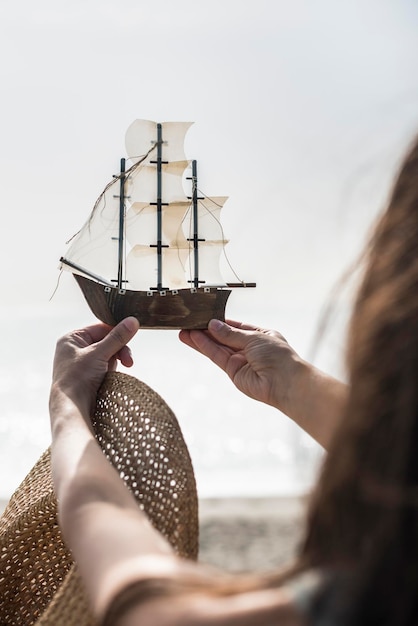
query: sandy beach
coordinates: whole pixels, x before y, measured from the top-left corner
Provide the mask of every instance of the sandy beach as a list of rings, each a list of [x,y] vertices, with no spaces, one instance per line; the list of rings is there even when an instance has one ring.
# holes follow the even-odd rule
[[[233,572],[255,571],[268,571],[286,564],[292,559],[301,536],[301,524],[305,509],[304,499],[297,497],[279,497],[275,498],[209,498],[199,500],[200,540],[199,561]],[[0,512],[3,511],[6,501],[0,500]]]
[[[267,571],[285,565],[290,562],[300,541],[306,503],[303,498],[293,497],[279,497],[275,498],[226,498],[202,499],[199,504],[200,532],[200,543],[199,560],[233,572],[255,571]]]

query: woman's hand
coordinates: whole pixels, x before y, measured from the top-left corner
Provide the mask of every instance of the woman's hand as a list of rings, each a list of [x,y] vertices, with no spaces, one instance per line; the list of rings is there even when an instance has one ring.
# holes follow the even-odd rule
[[[52,475],[57,496],[60,503],[59,510],[67,535],[71,533],[74,512],[85,502],[98,496],[97,483],[105,489],[107,475],[115,486],[115,494],[119,493],[117,488],[118,480],[112,478],[113,469],[103,454],[92,430],[90,419],[97,400],[97,393],[105,375],[110,370],[115,369],[117,359],[129,367],[134,363],[127,344],[137,331],[140,325],[134,317],[125,319],[113,328],[104,324],[98,324],[68,333],[57,342],[53,368],[53,377],[49,401],[52,441]]]
[[[226,372],[238,389],[250,397],[273,406],[288,413],[289,391],[302,361],[279,332],[258,327],[230,320],[226,323],[215,320],[211,320],[207,331],[181,331],[179,336],[182,342],[188,345],[206,356]]]
[[[179,335],[181,341],[209,358],[226,372],[238,389],[253,399],[269,404],[286,414],[322,445],[327,448],[340,421],[346,400],[347,389],[344,384],[320,371],[299,357],[279,332],[229,320],[225,323],[212,319],[207,331],[192,330],[188,331],[182,330]]]
[[[96,400],[97,391],[107,371],[116,369],[117,359],[126,367],[132,366],[133,360],[127,344],[136,333],[139,327],[138,321],[133,317],[128,317],[113,328],[104,324],[98,324],[74,331],[66,335],[57,342],[53,368],[52,390],[57,389],[64,393],[80,407],[89,413]]]

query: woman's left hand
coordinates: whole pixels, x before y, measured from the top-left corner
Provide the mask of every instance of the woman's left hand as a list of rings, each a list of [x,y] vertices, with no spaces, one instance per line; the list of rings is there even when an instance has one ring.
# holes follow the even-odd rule
[[[117,359],[126,367],[132,366],[133,362],[132,355],[127,344],[136,333],[139,328],[139,321],[133,317],[128,317],[113,328],[105,324],[96,324],[70,333],[61,338],[57,343],[53,368],[52,390],[58,390],[64,393],[81,408],[89,412],[94,405],[99,387],[106,373],[116,368]]]

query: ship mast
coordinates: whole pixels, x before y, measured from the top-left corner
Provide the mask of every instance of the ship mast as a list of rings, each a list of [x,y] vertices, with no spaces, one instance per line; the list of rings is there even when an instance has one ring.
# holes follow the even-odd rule
[[[151,161],[149,162],[157,165],[157,203],[149,203],[157,207],[157,244],[151,244],[151,247],[157,247],[157,287],[151,287],[151,289],[156,289],[159,291],[167,289],[162,286],[162,248],[169,246],[162,244],[162,207],[169,203],[162,203],[162,164],[167,164],[168,162],[162,160],[162,146],[163,142],[162,133],[162,127],[161,123],[157,123],[157,157],[156,161]]]
[[[120,183],[119,206],[119,229],[118,252],[118,273],[117,284],[119,291],[123,286],[123,267],[124,245],[125,210],[125,192],[124,188],[125,184],[125,171],[126,161],[123,157],[120,162]]]
[[[197,160],[192,160],[192,176],[187,178],[192,181],[192,193],[193,215],[193,238],[188,238],[187,241],[193,241],[194,257],[194,276],[192,281],[190,281],[196,289],[199,287],[199,283],[203,283],[205,281],[199,281],[199,241],[204,241],[204,239],[199,239],[198,234],[198,200],[204,198],[198,197],[197,174]]]

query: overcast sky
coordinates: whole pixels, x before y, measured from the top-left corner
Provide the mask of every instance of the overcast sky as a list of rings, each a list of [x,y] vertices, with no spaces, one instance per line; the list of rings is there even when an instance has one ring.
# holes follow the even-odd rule
[[[233,292],[227,314],[269,325],[291,325],[300,314],[315,319],[334,282],[363,243],[368,227],[384,199],[393,172],[401,154],[418,127],[418,9],[415,0],[158,0],[22,0],[0,4],[1,90],[0,151],[3,227],[2,247],[3,315],[8,315],[16,305],[26,313],[33,308],[48,314],[73,306],[75,322],[86,305],[66,274],[51,305],[49,298],[56,284],[58,259],[65,251],[65,241],[83,224],[99,192],[117,168],[124,151],[124,132],[135,118],[194,121],[186,142],[187,156],[199,159],[200,185],[206,194],[230,196],[223,213],[230,260],[242,279],[259,283],[256,291]]]

